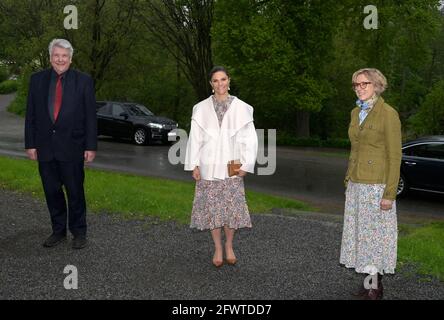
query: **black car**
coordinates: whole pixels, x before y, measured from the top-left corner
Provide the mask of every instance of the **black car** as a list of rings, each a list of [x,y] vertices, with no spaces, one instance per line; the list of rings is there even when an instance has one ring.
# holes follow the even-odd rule
[[[172,131],[178,127],[177,122],[164,117],[156,116],[147,108],[141,104],[124,102],[102,101],[97,101],[98,135],[111,136],[117,138],[128,138],[133,140],[135,144],[140,145],[148,144],[152,142],[159,141],[163,143],[168,143],[168,135],[175,135]]]
[[[401,174],[397,192],[398,196],[402,196],[406,194],[409,189],[438,193],[444,194],[444,136],[432,136],[425,137],[412,141],[403,144],[402,153]]]

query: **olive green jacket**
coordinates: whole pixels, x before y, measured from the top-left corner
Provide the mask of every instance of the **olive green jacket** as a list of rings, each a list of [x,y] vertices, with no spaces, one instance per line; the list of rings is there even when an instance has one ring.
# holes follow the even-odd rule
[[[351,113],[351,120],[348,132],[351,145],[351,151],[349,159],[348,168],[345,179],[346,185],[349,180],[357,183],[372,184],[386,184],[385,190],[383,195],[383,199],[394,200],[396,197],[396,193],[399,180],[401,159],[402,155],[401,146],[401,125],[397,111],[384,102],[383,98],[379,97],[375,104],[367,116],[363,123],[359,126],[359,119],[360,107],[354,108]]]

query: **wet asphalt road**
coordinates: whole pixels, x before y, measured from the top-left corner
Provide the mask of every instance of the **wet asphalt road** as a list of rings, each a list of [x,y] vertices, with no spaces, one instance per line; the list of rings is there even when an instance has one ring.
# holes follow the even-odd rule
[[[293,148],[277,147],[277,162],[275,174],[266,176],[251,175],[246,178],[246,185],[248,189],[302,200],[320,209],[320,211],[336,214],[342,214],[344,201],[344,194],[343,179],[346,171],[347,157],[330,154],[334,152],[345,152],[336,150],[301,148]],[[91,166],[97,168],[122,171],[143,175],[160,177],[187,181],[191,181],[190,173],[183,171],[183,165],[171,165],[168,160],[168,146],[155,145],[145,146],[137,146],[128,141],[116,140],[105,137],[99,137],[99,150],[96,160]],[[0,154],[24,157],[23,146],[23,130],[24,120],[5,111],[5,107],[13,99],[13,95],[0,95]],[[417,192],[412,192],[408,198],[398,200],[398,213],[401,219],[433,218],[444,219],[444,196]]]

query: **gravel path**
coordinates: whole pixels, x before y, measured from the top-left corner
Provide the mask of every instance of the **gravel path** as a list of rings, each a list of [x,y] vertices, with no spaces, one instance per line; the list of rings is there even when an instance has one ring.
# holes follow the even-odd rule
[[[133,221],[125,220],[115,215],[88,215],[90,246],[80,251],[71,250],[70,240],[54,248],[43,248],[41,244],[50,233],[49,216],[44,203],[29,196],[0,189],[0,262],[0,299],[212,299],[352,299],[350,293],[356,289],[362,278],[352,270],[343,269],[338,264],[342,223],[337,216],[303,214],[295,216],[276,214],[252,216],[253,228],[236,233],[236,252],[240,262],[235,266],[225,266],[217,270],[211,265],[212,247],[209,232],[192,231],[188,227],[171,222],[159,223],[152,219]],[[444,283],[435,279],[423,280],[418,276],[402,270],[393,276],[385,276],[385,299],[444,299]],[[63,285],[66,276],[63,272],[66,265],[75,265],[78,271],[79,279],[77,290],[66,290]]]

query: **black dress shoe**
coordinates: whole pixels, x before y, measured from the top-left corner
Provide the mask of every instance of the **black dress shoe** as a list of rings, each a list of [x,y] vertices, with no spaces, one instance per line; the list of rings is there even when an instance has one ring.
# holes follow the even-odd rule
[[[52,234],[51,236],[47,238],[43,244],[44,247],[53,247],[59,244],[65,240],[66,240],[66,235],[62,234]]]
[[[87,240],[85,236],[77,236],[76,238],[75,236],[72,242],[72,248],[75,249],[81,249],[87,246]]]
[[[382,283],[379,283],[378,285],[378,289],[370,289],[368,294],[365,298],[365,300],[382,300],[383,298],[383,287]]]
[[[362,298],[367,296],[369,292],[369,289],[365,289],[365,288],[366,287],[362,286],[354,292],[350,293],[355,297],[359,297]]]

